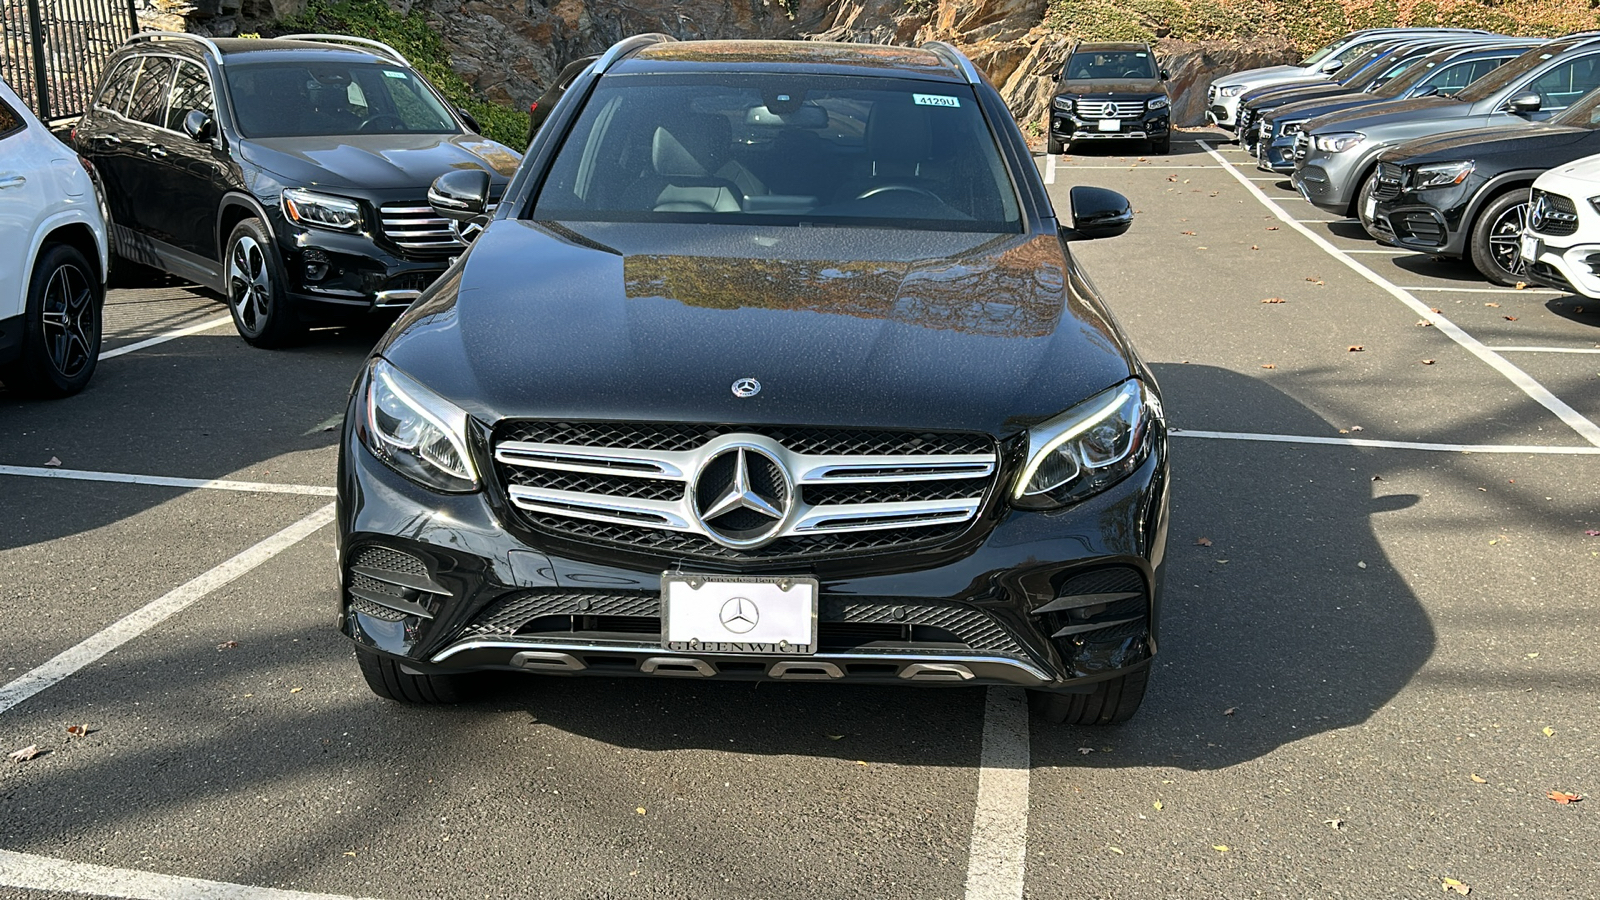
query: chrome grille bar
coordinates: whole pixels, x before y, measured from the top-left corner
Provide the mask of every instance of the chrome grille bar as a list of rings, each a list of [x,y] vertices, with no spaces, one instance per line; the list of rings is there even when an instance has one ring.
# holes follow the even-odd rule
[[[1137,118],[1144,113],[1146,105],[1144,101],[1108,101],[1080,100],[1075,103],[1078,117],[1087,119],[1106,118],[1117,118],[1122,119]]]

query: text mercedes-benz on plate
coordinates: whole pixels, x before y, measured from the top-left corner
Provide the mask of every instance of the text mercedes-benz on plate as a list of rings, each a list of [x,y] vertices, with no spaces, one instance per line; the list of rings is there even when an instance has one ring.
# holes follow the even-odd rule
[[[1047,717],[1078,723],[1122,722],[1138,708],[1155,652],[1168,495],[1167,441],[1157,387],[1066,248],[1070,240],[1123,233],[1133,214],[1120,194],[1078,186],[1070,226],[1060,227],[1023,138],[993,87],[955,49],[770,42],[683,42],[645,35],[620,42],[574,82],[544,125],[485,232],[376,347],[353,391],[342,446],[339,485],[341,623],[375,692],[408,703],[457,700],[475,670],[519,670],[546,674],[1029,687]],[[462,170],[439,178],[429,198],[440,213],[461,220],[483,215],[488,173]]]

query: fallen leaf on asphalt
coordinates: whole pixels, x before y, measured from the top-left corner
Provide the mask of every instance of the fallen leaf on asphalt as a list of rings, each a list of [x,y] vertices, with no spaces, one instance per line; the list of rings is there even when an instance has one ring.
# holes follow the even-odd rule
[[[1478,784],[1486,784],[1488,780],[1474,773],[1470,774],[1470,780]]]
[[[40,751],[37,745],[30,745],[8,754],[8,758],[13,761],[22,762],[29,761],[40,755]]]
[[[1431,312],[1435,314],[1442,314],[1442,310],[1438,308],[1430,308]]]
[[[1383,480],[1380,475],[1373,475],[1370,480],[1374,482],[1382,481]]]
[[[1166,179],[1170,182],[1177,182],[1178,180],[1177,175],[1169,175]]]
[[[1600,530],[1589,529],[1584,532],[1588,536],[1600,536]]]
[[[1212,546],[1213,543],[1211,539],[1202,536],[1196,539],[1196,544],[1202,546]]]
[[[86,736],[90,731],[90,727],[86,724],[69,726],[66,730],[70,738],[80,738]]]
[[[1342,429],[1342,428],[1338,430],[1340,434],[1345,434],[1349,433],[1347,429]]]
[[[1416,326],[1425,327],[1432,327],[1432,323],[1426,320],[1419,320],[1416,324]]]
[[[296,687],[291,689],[290,693],[293,694],[302,692],[303,688],[299,687]]]
[[[1565,805],[1581,801],[1582,797],[1576,794],[1559,791],[1551,791],[1547,793],[1547,797],[1558,804]]]
[[[1152,803],[1154,809],[1159,811],[1165,808],[1162,802],[1157,800]],[[1569,802],[1567,801],[1559,801],[1562,802]]]
[[[865,761],[857,760],[856,765],[864,767],[868,765]]]
[[[1466,895],[1470,893],[1471,887],[1455,879],[1446,877],[1442,879],[1442,888],[1445,892],[1454,891],[1459,894]]]
[[[1364,345],[1350,345],[1348,348],[1348,352],[1364,352]]]
[[[1270,297],[1260,301],[1264,304],[1281,304],[1287,302],[1282,297]]]
[[[1524,290],[1527,286],[1525,282],[1520,282],[1515,283],[1514,288],[1517,290]]]
[[[1436,361],[1433,359],[1421,359],[1421,364],[1430,366],[1435,364]]]
[[[1231,849],[1226,845],[1219,844],[1217,845],[1213,845],[1212,849],[1220,853],[1226,853]]]
[[[1486,302],[1484,306],[1495,308],[1499,308],[1501,304],[1497,302]]]
[[[1116,846],[1110,846],[1109,850],[1119,855],[1124,855],[1124,851]]]
[[[1556,732],[1552,727],[1547,726],[1542,729],[1542,733],[1547,737],[1553,737]]]
[[[1085,755],[1091,754],[1094,750],[1094,748],[1088,747],[1079,747],[1078,750],[1079,753]]]
[[[1324,820],[1324,824],[1335,830],[1339,830],[1344,823],[1344,820],[1339,818],[1331,818],[1333,819]]]
[[[1268,231],[1275,231],[1279,230],[1279,226],[1269,226],[1265,229]]]
[[[351,857],[353,858],[357,856],[357,853],[354,851],[345,851],[343,855],[347,857]]]
[[[1322,280],[1314,277],[1306,277],[1305,281],[1318,285],[1323,285],[1326,283]]]
[[[1508,315],[1503,317],[1506,321],[1517,321],[1518,317]]]
[[[1355,425],[1350,426],[1350,430],[1354,432],[1359,432],[1364,430],[1363,426]]]
[[[1276,368],[1275,364],[1262,364],[1260,368],[1267,369],[1274,369]]]
[[[1534,659],[1538,658],[1540,654],[1537,652],[1531,652],[1526,654],[1527,659]]]
[[[646,809],[643,807],[636,807],[635,811],[637,815],[641,816],[646,815]]]
[[[1200,250],[1208,250],[1209,248],[1205,246],[1199,246],[1195,249]]]
[[[53,456],[44,464],[47,467],[59,467],[63,464],[57,457]]]
[[[1221,714],[1225,716],[1233,716],[1239,707],[1231,707],[1226,709]]]
[[[1259,246],[1257,245],[1252,245],[1249,250],[1255,251],[1259,250]]]
[[[839,735],[827,734],[826,737],[831,740],[835,741],[843,739],[845,735],[841,734]]]
[[[1192,236],[1196,234],[1195,232],[1191,231],[1182,231],[1181,234],[1184,235],[1188,235]]]
[[[235,649],[239,646],[238,642],[234,640],[228,640],[217,645],[216,649],[220,651],[224,650]]]
[[[1367,564],[1363,561],[1358,561],[1358,568],[1364,569],[1367,568]]]

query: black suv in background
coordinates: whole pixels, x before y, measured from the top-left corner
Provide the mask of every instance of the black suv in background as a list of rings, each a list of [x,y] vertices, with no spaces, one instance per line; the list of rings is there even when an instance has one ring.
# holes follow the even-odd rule
[[[1548,170],[1600,152],[1600,90],[1595,90],[1545,123],[1461,131],[1396,146],[1380,154],[1373,195],[1376,202],[1367,229],[1377,239],[1436,256],[1466,258],[1490,281],[1509,286],[1527,280],[1526,265],[1518,246],[1528,216],[1531,187],[1539,175]]]
[[[1085,725],[1122,722],[1138,709],[1157,642],[1168,502],[1166,428],[1157,386],[1068,249],[1068,241],[1122,234],[1134,216],[1121,194],[1073,187],[1071,223],[1059,221],[1022,135],[995,88],[955,48],[761,41],[683,42],[651,34],[621,41],[582,74],[542,127],[494,217],[463,257],[386,335],[357,378],[345,421],[338,478],[339,620],[371,689],[388,699],[422,703],[458,698],[467,672],[501,670],[562,675],[1029,687],[1047,717]],[[439,214],[470,220],[487,208],[488,174],[451,171],[433,185]]]
[[[1051,154],[1063,153],[1073,141],[1115,139],[1148,140],[1155,153],[1170,153],[1170,100],[1165,83],[1169,74],[1160,68],[1150,45],[1142,43],[1081,43],[1075,46],[1060,74],[1052,103],[1048,149]]]
[[[452,107],[392,47],[344,35],[298,35],[276,40],[220,39],[157,32],[137,34],[109,60],[96,99],[75,130],[74,143],[104,184],[115,254],[224,293],[241,337],[259,347],[290,343],[307,325],[408,306],[465,246],[459,231],[427,206],[427,187],[440,173],[466,168],[485,172],[498,194],[521,159],[519,153],[476,134],[473,119]]]

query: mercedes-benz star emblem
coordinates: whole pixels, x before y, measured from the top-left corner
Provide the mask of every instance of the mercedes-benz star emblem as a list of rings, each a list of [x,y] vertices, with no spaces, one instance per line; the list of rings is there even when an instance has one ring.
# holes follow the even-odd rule
[[[695,514],[708,537],[728,547],[744,549],[762,545],[774,537],[787,518],[793,495],[791,479],[781,462],[768,451],[749,445],[734,445],[717,452],[706,461],[697,475],[691,498]]]
[[[1541,195],[1533,204],[1530,214],[1530,225],[1535,231],[1544,228],[1547,211],[1547,202],[1545,197]]]
[[[758,394],[761,389],[761,385],[759,381],[754,378],[746,377],[736,380],[732,385],[732,391],[735,396],[742,399],[752,397]]]
[[[745,634],[754,629],[759,621],[760,616],[758,607],[750,600],[740,597],[734,597],[726,602],[720,610],[719,618],[723,626],[729,631],[736,634]]]

